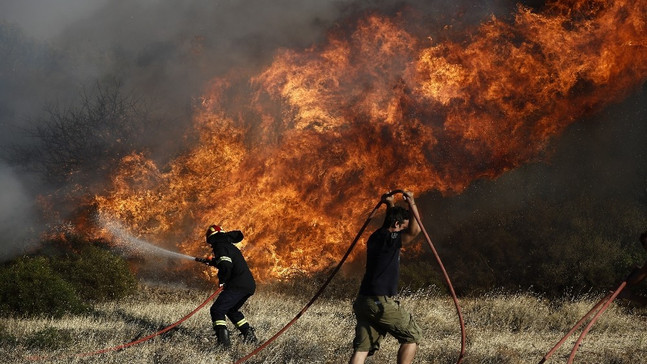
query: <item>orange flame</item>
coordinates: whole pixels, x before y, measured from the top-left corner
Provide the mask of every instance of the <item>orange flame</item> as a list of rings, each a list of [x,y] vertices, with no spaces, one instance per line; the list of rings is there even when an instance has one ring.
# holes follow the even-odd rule
[[[406,30],[408,19],[372,14],[358,21],[348,33],[332,33],[325,44],[304,50],[281,50],[271,65],[250,79],[235,75],[211,81],[196,109],[194,125],[200,136],[199,144],[161,169],[140,153],[124,158],[122,169],[115,175],[111,190],[95,198],[100,210],[127,224],[134,231],[166,241],[174,241],[182,252],[196,256],[208,252],[202,232],[212,222],[246,233],[243,249],[259,279],[283,277],[293,272],[315,272],[335,264],[381,193],[390,188],[406,188],[421,193],[434,190],[457,194],[477,178],[493,178],[527,161],[539,158],[549,139],[580,117],[626,95],[647,79],[647,0],[550,2],[542,14],[519,7],[511,24],[492,17],[465,41],[435,43]]]

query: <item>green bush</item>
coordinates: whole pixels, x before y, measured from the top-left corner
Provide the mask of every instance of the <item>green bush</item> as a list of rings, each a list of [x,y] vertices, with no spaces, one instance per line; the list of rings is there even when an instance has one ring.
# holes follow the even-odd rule
[[[103,301],[122,298],[134,292],[137,286],[137,281],[124,260],[105,249],[86,243],[76,254],[69,254],[53,261],[52,266],[66,281],[71,283],[77,292],[84,300],[95,301]]]
[[[68,236],[64,238],[45,242],[42,253],[48,256],[23,257],[0,268],[0,315],[21,315],[28,316],[43,315],[59,317],[66,313],[79,313],[89,310],[89,303],[122,298],[134,292],[137,286],[137,281],[124,260],[98,245],[102,242],[91,242],[75,236]]]
[[[603,292],[616,287],[636,266],[643,264],[645,254],[637,240],[640,232],[644,231],[645,211],[643,207],[609,199],[601,200],[590,198],[586,193],[567,201],[548,201],[534,200],[526,206],[515,209],[478,214],[474,213],[471,219],[455,228],[448,236],[439,239],[436,245],[459,294],[477,294],[494,290],[516,291],[528,290],[554,297],[586,294],[590,292]],[[419,258],[431,261],[431,255],[424,255]],[[631,287],[638,290],[647,285],[646,281],[639,287]]]
[[[0,268],[0,315],[16,314],[28,316],[37,315],[45,315],[59,317],[66,313],[79,313],[84,311],[87,307],[77,294],[72,284],[66,281],[52,269],[49,260],[43,256],[34,258],[21,258],[9,265]]]

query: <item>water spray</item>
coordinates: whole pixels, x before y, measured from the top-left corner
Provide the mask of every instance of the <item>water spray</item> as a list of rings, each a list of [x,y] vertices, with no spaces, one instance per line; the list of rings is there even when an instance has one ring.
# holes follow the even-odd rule
[[[204,259],[194,257],[184,254],[168,250],[150,243],[140,238],[136,237],[120,224],[117,221],[101,216],[99,220],[100,225],[104,227],[116,239],[118,244],[125,249],[131,252],[140,253],[144,252],[146,253],[175,258],[185,259],[197,261],[204,263]]]
[[[186,259],[210,265],[212,261],[210,258],[199,258],[168,250],[152,244],[142,239],[136,237],[129,232],[120,224],[116,221],[105,216],[99,216],[97,220],[100,226],[106,229],[117,240],[117,244],[129,251],[139,253],[144,252],[174,258]],[[33,356],[26,358],[31,361],[40,361],[58,359],[68,359],[74,357],[80,358],[117,351],[142,343],[167,332],[184,322],[204,307],[224,290],[224,286],[220,285],[216,291],[197,307],[179,320],[154,333],[127,343],[94,351],[53,357]]]

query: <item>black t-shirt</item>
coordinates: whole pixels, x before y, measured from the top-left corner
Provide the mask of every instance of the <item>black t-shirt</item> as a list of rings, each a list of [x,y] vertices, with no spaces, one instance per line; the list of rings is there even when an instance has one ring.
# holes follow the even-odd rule
[[[367,254],[366,271],[360,287],[359,294],[367,296],[392,296],[397,294],[399,277],[400,250],[402,246],[401,232],[390,232],[385,228],[380,228],[369,237],[367,244]]]
[[[244,235],[239,231],[236,230],[222,233],[217,233],[209,237],[207,241],[212,246],[214,254],[213,260],[218,270],[219,283],[225,284],[226,291],[230,289],[252,294],[255,292],[256,286],[253,276],[240,250],[233,244],[242,241]]]

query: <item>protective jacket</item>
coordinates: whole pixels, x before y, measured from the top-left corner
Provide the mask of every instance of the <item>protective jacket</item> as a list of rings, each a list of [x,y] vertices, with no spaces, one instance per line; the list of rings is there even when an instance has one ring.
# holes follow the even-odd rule
[[[234,290],[250,294],[254,294],[256,288],[256,284],[252,274],[240,250],[234,244],[243,240],[243,235],[241,231],[233,230],[234,231],[216,233],[207,238],[207,243],[210,244],[213,250],[214,256],[210,264],[218,269],[218,275],[219,283],[224,285],[224,290]]]

